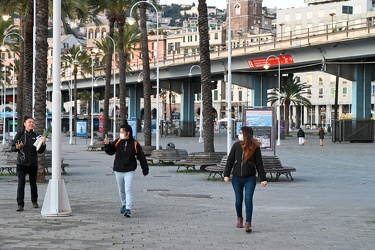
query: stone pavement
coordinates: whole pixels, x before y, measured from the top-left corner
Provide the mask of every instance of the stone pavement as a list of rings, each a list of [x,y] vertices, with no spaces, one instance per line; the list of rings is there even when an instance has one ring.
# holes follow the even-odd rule
[[[277,154],[284,165],[296,167],[298,172],[293,173],[294,181],[290,182],[282,176],[278,182],[271,182],[264,188],[258,185],[254,197],[253,233],[247,234],[244,229],[237,229],[234,205],[234,195],[231,185],[220,181],[207,181],[207,173],[198,171],[193,173],[177,173],[175,166],[150,166],[150,174],[143,178],[141,170],[137,169],[134,184],[134,205],[131,218],[126,218],[119,213],[120,204],[115,179],[111,169],[113,158],[103,152],[87,151],[86,139],[77,139],[77,145],[68,145],[68,138],[62,137],[62,156],[69,165],[66,169],[68,174],[63,176],[73,214],[68,217],[44,217],[40,215],[41,208],[33,209],[31,205],[29,185],[26,187],[25,212],[16,212],[16,177],[0,176],[0,249],[149,249],[341,249],[373,249],[375,244],[375,183],[373,179],[375,175],[374,160],[375,145],[371,143],[332,143],[328,136],[325,141],[325,145],[321,147],[317,136],[308,135],[306,146],[299,146],[296,137],[287,138],[277,150]],[[185,149],[189,152],[203,151],[203,144],[198,142],[198,137],[190,138],[162,137],[159,144],[164,148],[168,142],[172,142],[180,149]],[[224,131],[219,137],[215,136],[215,151],[226,151],[226,135]],[[47,184],[39,184],[39,204],[43,204]],[[142,145],[141,134],[138,138]]]

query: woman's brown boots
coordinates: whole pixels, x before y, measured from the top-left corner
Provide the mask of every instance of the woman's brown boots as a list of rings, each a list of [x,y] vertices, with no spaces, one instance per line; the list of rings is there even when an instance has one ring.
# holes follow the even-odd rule
[[[237,224],[237,228],[243,228],[243,218],[242,217],[238,217]]]
[[[245,224],[245,228],[246,232],[250,233],[252,231],[251,224],[250,222],[246,222]]]

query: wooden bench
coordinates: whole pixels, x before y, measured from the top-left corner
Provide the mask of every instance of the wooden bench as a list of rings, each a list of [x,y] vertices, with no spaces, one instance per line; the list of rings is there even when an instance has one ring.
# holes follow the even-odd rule
[[[266,174],[268,173],[272,176],[270,177],[273,178],[273,174],[275,174],[275,178],[272,180],[277,181],[281,175],[285,175],[288,179],[293,180],[293,178],[291,174],[291,172],[295,172],[296,170],[295,168],[291,167],[282,166],[280,159],[276,156],[267,156],[263,155],[262,158],[263,164]],[[224,178],[223,174],[227,161],[227,155],[224,155],[219,165],[207,167],[206,170],[209,171],[209,175],[207,179],[208,181],[210,177],[216,178],[215,177],[216,175],[220,175],[223,179]]]
[[[175,162],[183,160],[187,158],[188,154],[186,150],[182,149],[164,149],[160,150],[155,150],[151,151],[151,155],[145,158],[150,162],[153,164],[156,162],[163,162],[161,163],[170,162]]]
[[[49,174],[49,168],[52,168],[52,152],[51,150],[47,150],[44,155],[44,163],[45,173],[48,174]],[[66,174],[65,167],[69,166],[69,164],[65,163],[64,162],[64,158],[61,158],[61,173]]]
[[[208,180],[212,177],[214,180],[217,174],[218,175],[223,179],[224,179],[224,172],[227,161],[227,155],[224,155],[221,160],[219,164],[215,166],[210,166],[206,167],[206,170],[209,171],[209,175],[207,179]]]
[[[195,166],[200,166],[200,170],[204,171],[209,166],[216,166],[221,162],[222,158],[227,153],[223,152],[206,152],[208,153],[202,152],[195,152],[188,154],[188,155],[184,161],[179,161],[174,164],[177,166],[177,170],[178,172],[181,167],[185,167],[188,171],[190,167],[191,168],[195,171],[196,170]]]
[[[93,145],[89,145],[87,149],[89,152],[90,150],[93,151],[104,150],[104,142],[102,141],[95,141]]]
[[[285,166],[283,166],[280,160],[277,156],[273,155],[275,156],[262,156],[263,163],[265,171],[265,172],[270,174],[272,179],[274,173],[275,175],[274,181],[277,181],[281,175],[285,175],[288,181],[290,177],[290,181],[294,180],[291,174],[291,172],[295,172],[297,170],[293,167]]]

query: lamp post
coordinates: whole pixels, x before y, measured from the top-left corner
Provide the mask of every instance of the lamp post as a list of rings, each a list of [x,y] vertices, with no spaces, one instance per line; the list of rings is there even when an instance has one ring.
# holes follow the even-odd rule
[[[154,4],[148,1],[139,1],[132,5],[129,14],[130,12],[130,17],[126,19],[128,19],[128,23],[131,24],[135,22],[134,18],[132,18],[132,13],[133,9],[137,4],[141,3],[145,3],[149,4],[154,8],[157,15],[156,21],[157,25],[156,31],[157,37],[156,53],[157,65],[156,63],[157,71],[157,75],[156,79],[157,83],[157,92],[156,94],[157,98],[157,102],[156,129],[156,150],[159,150],[160,131],[159,122],[159,116],[160,110],[159,106],[160,98],[160,92],[159,85],[160,87],[159,80],[159,13],[157,9]]]
[[[336,13],[335,14],[334,12],[329,14],[331,17],[331,28],[332,32],[334,32],[333,19],[336,14]]]
[[[229,155],[232,145],[232,121],[231,117],[232,103],[232,39],[231,18],[231,13],[232,11],[231,0],[229,0],[228,3],[228,43],[227,47],[228,49],[228,69],[227,90],[227,106],[228,110],[227,111],[227,154]]]
[[[113,52],[114,60],[113,58],[114,63],[113,72],[113,78],[114,84],[113,82],[114,88],[114,95],[113,104],[114,108],[113,115],[113,139],[117,138],[116,137],[116,80],[115,75],[116,59],[115,61],[116,55],[115,56],[116,51],[115,46],[115,41],[109,36],[102,35],[96,39],[95,38],[95,42],[97,42],[97,39],[100,38],[104,38],[104,39],[108,38],[112,41],[113,45]]]
[[[15,96],[14,80],[15,72],[14,67],[15,67],[14,63],[15,57],[13,52],[13,79],[12,85],[13,89],[13,108],[12,106],[13,114],[13,135],[15,132],[15,102],[14,104]],[[24,40],[23,36],[18,33],[14,32],[11,32],[4,36],[0,50],[3,51],[9,50],[9,52],[12,52],[10,49],[5,47],[5,42],[6,38],[12,35],[16,35],[19,36],[24,42]],[[8,14],[7,16],[3,16],[3,18],[6,22],[8,20],[10,16]],[[5,125],[5,120],[4,123]]]
[[[283,23],[278,24],[280,25],[280,42],[282,40],[283,34],[283,26],[286,24]]]
[[[198,142],[202,143],[203,141],[202,133],[203,131],[203,110],[202,93],[202,86],[201,84],[201,89],[200,106],[200,123],[199,128],[200,134]],[[193,76],[192,75],[192,70],[194,67],[198,67],[200,69],[202,68],[198,65],[194,65],[190,67],[189,77]]]
[[[277,141],[277,146],[281,145],[280,134],[281,128],[280,119],[280,107],[281,103],[280,96],[281,86],[280,78],[281,74],[280,67],[280,60],[277,56],[273,55],[271,55],[267,57],[264,67],[266,70],[270,68],[270,66],[268,63],[269,58],[273,57],[277,59],[278,65],[278,97],[277,114],[278,125],[277,132],[278,136]]]
[[[75,76],[74,87],[74,114],[75,121],[74,119],[75,126],[76,131],[77,129],[77,116],[78,112],[77,101],[77,68],[79,64],[79,62],[77,58],[79,54],[85,51],[84,49],[81,49],[77,52],[76,52],[73,63],[74,65],[74,72]],[[75,143],[73,144],[76,144],[76,138],[77,136],[75,134]]]
[[[3,135],[2,144],[5,145],[6,143],[5,137],[6,129],[6,118],[5,114],[6,96],[6,66],[4,62],[4,60],[0,59],[4,64],[4,76],[3,93]],[[2,71],[2,65],[0,68]]]
[[[94,127],[93,116],[94,96],[94,55],[95,55],[93,50],[91,54],[92,70],[92,78],[91,95],[91,136],[90,145],[92,146],[94,144],[93,141],[93,133]]]

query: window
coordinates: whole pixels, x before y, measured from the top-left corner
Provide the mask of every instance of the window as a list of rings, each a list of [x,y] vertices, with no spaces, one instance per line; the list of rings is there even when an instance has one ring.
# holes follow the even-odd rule
[[[254,1],[253,8],[253,14],[256,15],[257,13],[256,8],[257,10],[257,5]]]
[[[319,88],[318,91],[319,98],[323,98],[324,92],[324,88]]]
[[[319,75],[318,78],[318,83],[319,85],[323,85],[324,76],[323,75]]]
[[[89,31],[89,39],[93,39],[93,31],[91,28]]]
[[[301,13],[296,13],[295,19],[297,20],[301,20]]]
[[[312,92],[312,89],[310,88],[307,89],[307,94],[311,96]]]
[[[320,18],[324,17],[324,15],[325,11],[323,10],[319,10],[318,13],[318,17],[322,17]]]
[[[311,86],[312,84],[312,75],[306,75],[306,84]]]
[[[308,11],[306,17],[307,15],[307,19],[312,19],[313,16],[312,11]]]
[[[375,96],[375,85],[372,85],[372,90],[371,93],[372,91],[372,96]]]
[[[218,40],[218,33],[215,33],[214,35],[214,39],[217,40]]]
[[[238,101],[241,102],[242,102],[242,91],[239,91],[238,94]]]
[[[335,89],[336,88],[332,87],[330,89],[330,98],[334,98],[335,96]]]
[[[213,93],[214,101],[217,101],[218,99],[218,90],[213,90]]]
[[[331,85],[335,85],[336,81],[336,76],[331,75],[330,78],[330,83]]]
[[[234,7],[234,14],[236,15],[240,15],[240,5],[238,4],[237,3]]]
[[[343,92],[343,97],[346,97],[348,93],[348,88],[346,87],[344,87],[342,88]]]

